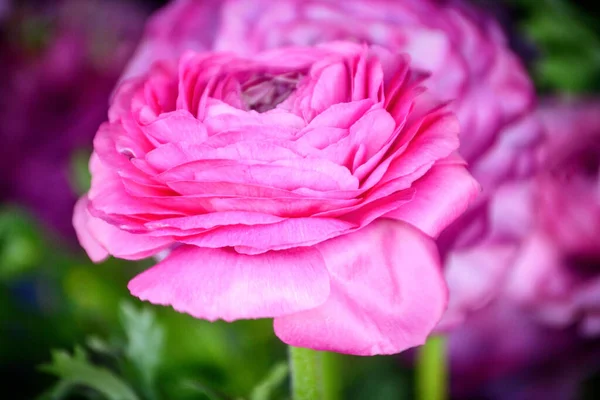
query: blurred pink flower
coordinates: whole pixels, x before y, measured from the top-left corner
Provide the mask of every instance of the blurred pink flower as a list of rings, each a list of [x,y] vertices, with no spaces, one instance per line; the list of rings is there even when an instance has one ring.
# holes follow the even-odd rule
[[[437,330],[447,331],[456,327],[468,319],[471,314],[485,307],[496,298],[503,295],[506,288],[505,282],[510,274],[524,239],[531,231],[533,216],[531,208],[531,183],[528,179],[516,180],[505,183],[488,196],[485,203],[480,202],[443,233],[441,240],[445,239],[445,235],[457,234],[465,243],[457,243],[445,253],[445,276],[450,292],[449,306]]]
[[[97,132],[90,167],[93,176],[91,192],[79,202],[73,219],[81,242],[95,262],[110,255],[135,260],[173,249],[163,261],[130,281],[129,288],[135,296],[208,320],[274,317],[275,332],[284,342],[297,346],[363,355],[396,353],[422,343],[437,323],[446,306],[446,289],[432,238],[459,215],[479,192],[479,187],[466,170],[464,161],[454,153],[458,146],[458,124],[454,115],[422,88],[423,75],[410,69],[406,57],[381,47],[337,41],[315,47],[282,48],[245,56],[223,52],[185,53],[178,62],[156,62],[147,74],[124,82],[114,96],[107,123]]]
[[[0,37],[0,69],[4,82],[0,90],[0,116],[3,122],[0,132],[0,140],[7,151],[0,160],[2,201],[13,201],[30,208],[45,222],[67,237],[75,236],[69,218],[76,200],[76,194],[70,181],[70,165],[73,152],[78,148],[90,148],[95,131],[106,115],[110,93],[135,45],[142,30],[145,14],[143,10],[125,2],[92,0],[51,1],[40,4],[36,2],[13,2],[3,23],[3,33]]]
[[[527,236],[511,273],[508,291],[546,323],[556,326],[566,326],[580,322],[580,330],[587,335],[600,335],[600,102],[583,102],[549,101],[542,106],[540,113],[549,135],[548,143],[544,148],[544,169],[530,186],[531,193],[530,212],[535,218],[531,234]]]
[[[451,268],[447,273],[450,293],[459,293],[449,311],[449,315],[459,315],[452,306],[459,310],[479,301],[480,307],[471,307],[469,316],[464,323],[450,333],[451,364],[455,394],[459,397],[486,391],[486,398],[526,399],[533,398],[570,399],[581,381],[592,368],[597,368],[600,331],[600,103],[596,100],[549,100],[542,103],[538,113],[547,132],[547,137],[540,147],[540,170],[528,180],[506,184],[497,190],[491,203],[488,227],[491,233],[486,244],[473,250],[470,257],[451,259]]]

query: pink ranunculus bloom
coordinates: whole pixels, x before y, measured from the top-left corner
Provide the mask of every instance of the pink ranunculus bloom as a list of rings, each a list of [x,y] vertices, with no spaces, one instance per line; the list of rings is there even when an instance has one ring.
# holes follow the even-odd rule
[[[461,1],[411,0],[309,0],[231,0],[222,2],[177,0],[155,15],[146,33],[144,42],[130,66],[128,74],[133,75],[146,71],[150,61],[163,54],[174,58],[187,48],[234,51],[243,54],[289,45],[310,45],[324,41],[341,39],[373,44],[410,55],[413,67],[431,72],[431,76],[425,84],[440,100],[452,100],[450,107],[457,114],[461,129],[460,153],[466,160],[470,171],[482,186],[483,192],[467,213],[441,235],[438,244],[443,258],[448,280],[457,281],[456,266],[467,260],[481,266],[470,274],[473,279],[484,278],[489,271],[501,276],[514,244],[504,240],[500,246],[490,229],[490,199],[499,185],[505,182],[517,182],[531,173],[534,165],[534,151],[541,135],[541,126],[534,112],[534,88],[524,68],[508,46],[506,38],[496,22],[480,10]],[[472,310],[479,308],[490,298],[490,291],[483,288],[474,293],[470,280],[451,287],[450,310],[444,321],[444,328],[458,324]],[[495,257],[487,257],[487,248],[494,253]]]
[[[275,332],[284,342],[297,346],[362,355],[395,353],[422,343],[441,317],[448,296],[432,238],[464,211],[480,189],[455,151],[459,147],[456,116],[423,89],[424,75],[410,69],[406,56],[381,48],[341,41],[312,47],[288,47],[245,56],[223,52],[185,53],[178,62],[155,62],[147,74],[124,82],[115,94],[107,122],[98,131],[91,160],[92,188],[76,207],[74,222],[81,242],[92,259],[99,262],[109,255],[134,260],[172,250],[164,260],[130,281],[129,290],[139,298],[208,320],[274,317]]]
[[[544,149],[544,171],[538,175],[531,185],[530,213],[534,215],[533,232],[526,237],[510,278],[508,293],[531,309],[543,322],[556,326],[565,326],[578,323],[583,334],[596,336],[600,334],[600,101],[559,101],[555,100],[546,102],[541,108],[540,113],[549,135],[549,140]]]
[[[308,45],[335,40],[349,40],[383,46],[393,51],[410,54],[412,66],[432,73],[426,87],[442,101],[450,100],[461,124],[461,153],[484,188],[494,185],[523,166],[514,153],[497,150],[504,129],[516,130],[513,125],[529,114],[534,101],[534,91],[529,78],[521,63],[508,47],[507,40],[494,20],[482,12],[460,1],[422,0],[349,0],[341,2],[336,0],[234,0],[218,1],[176,0],[155,15],[148,26],[144,40],[130,66],[128,75],[136,75],[146,71],[150,63],[158,58],[176,58],[188,49],[199,50],[213,49],[247,54],[288,45]],[[508,143],[502,147],[523,145],[533,135],[520,132]],[[493,166],[490,161],[479,163],[488,158],[494,158]]]

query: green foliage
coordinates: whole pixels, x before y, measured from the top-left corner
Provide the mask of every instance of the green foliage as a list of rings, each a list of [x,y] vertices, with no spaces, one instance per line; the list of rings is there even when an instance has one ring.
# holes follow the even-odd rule
[[[125,340],[119,340],[117,345],[111,344],[96,336],[89,337],[87,343],[89,350],[93,352],[96,360],[104,360],[106,364],[112,365],[114,371],[95,365],[88,360],[87,353],[80,347],[76,347],[74,357],[63,351],[54,351],[52,363],[43,367],[44,371],[52,373],[60,378],[52,393],[53,398],[61,398],[75,386],[82,386],[101,393],[110,400],[117,399],[121,400],[137,399],[141,398],[151,400],[160,399],[156,387],[156,379],[161,360],[162,352],[164,345],[164,328],[158,323],[154,312],[147,308],[138,309],[129,302],[123,302],[120,308],[120,319],[125,335]],[[134,389],[139,393],[139,398]]]
[[[250,395],[250,400],[268,400],[275,399],[274,394],[279,387],[283,385],[288,375],[289,371],[287,364],[282,362],[275,365],[268,374],[252,391]]]
[[[154,313],[148,308],[138,310],[130,302],[124,302],[121,307],[121,322],[124,328],[127,339],[125,351],[126,356],[133,365],[141,382],[141,384],[148,399],[156,399],[156,374],[161,361],[161,356],[163,351],[165,335],[164,328],[157,323]]]
[[[60,381],[51,392],[48,398],[58,400],[66,398],[70,391],[80,385],[86,387],[90,388],[100,393],[109,400],[139,400],[139,398],[127,383],[123,381],[117,376],[106,368],[98,367],[90,363],[84,350],[80,347],[76,347],[73,355],[63,351],[54,351],[52,354],[52,361],[49,365],[42,366],[42,370],[60,377]]]
[[[600,90],[600,38],[594,28],[598,23],[569,2],[564,0],[513,0],[514,5],[527,12],[528,16],[522,21],[521,26],[524,32],[533,39],[540,51],[540,58],[535,62],[533,73],[535,79],[541,89],[571,93],[588,93]]]
[[[251,381],[244,393],[249,393],[248,400],[264,400],[277,399],[287,376],[287,366],[283,363],[276,364],[261,381],[252,377],[266,370],[257,363],[252,375],[244,375],[245,367],[253,355],[231,346],[231,342],[224,341],[223,355],[217,358],[209,357],[205,362],[209,369],[198,369],[203,363],[201,355],[192,351],[188,359],[178,358],[183,366],[183,371],[178,370],[181,366],[172,364],[170,358],[165,356],[167,331],[165,323],[179,318],[191,322],[189,326],[170,326],[172,332],[177,332],[179,337],[202,338],[194,335],[196,326],[202,330],[208,326],[215,328],[215,336],[205,336],[209,341],[196,340],[194,347],[207,350],[219,341],[210,342],[211,338],[226,336],[221,328],[232,325],[209,324],[164,309],[168,318],[160,318],[150,306],[136,307],[129,301],[123,301],[120,307],[120,321],[124,335],[117,335],[109,342],[95,335],[86,340],[87,351],[77,346],[73,356],[63,351],[54,351],[52,363],[41,368],[59,377],[58,381],[46,398],[51,399],[61,399],[76,391],[86,399],[93,399],[95,394],[100,393],[110,400],[118,398],[147,400],[182,399],[228,400],[239,397],[240,385],[245,386],[244,380],[239,382],[231,378],[238,375]],[[227,381],[217,377],[219,373],[232,374]],[[223,370],[215,369],[213,362],[222,363]],[[228,345],[232,353],[224,350]]]
[[[42,245],[42,237],[41,232],[35,221],[19,208],[12,206],[5,206],[0,209],[0,280],[11,280],[16,279],[31,271],[40,262],[42,254],[39,250]]]

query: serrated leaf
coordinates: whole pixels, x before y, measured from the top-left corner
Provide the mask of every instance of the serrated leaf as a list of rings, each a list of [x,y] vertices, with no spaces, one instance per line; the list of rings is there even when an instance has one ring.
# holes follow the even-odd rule
[[[155,315],[151,309],[147,308],[143,308],[139,310],[129,302],[124,302],[121,306],[121,322],[124,328],[127,339],[127,343],[125,352],[128,359],[136,369],[146,394],[150,398],[155,398],[155,380],[157,371],[161,361],[161,357],[164,345],[164,329],[156,320]]]
[[[86,346],[92,353],[104,356],[113,359],[118,360],[120,356],[119,348],[115,347],[104,340],[96,336],[91,336],[86,339]]]
[[[76,347],[73,355],[61,350],[56,350],[52,352],[52,363],[40,367],[44,371],[62,378],[51,393],[49,398],[54,399],[60,399],[67,395],[68,389],[76,385],[80,385],[91,388],[100,393],[109,400],[140,400],[131,388],[117,376],[107,369],[92,365],[88,360],[85,352],[81,347]]]
[[[269,400],[273,398],[273,393],[287,378],[289,371],[288,366],[284,362],[276,364],[267,375],[252,391],[250,396],[250,400]]]

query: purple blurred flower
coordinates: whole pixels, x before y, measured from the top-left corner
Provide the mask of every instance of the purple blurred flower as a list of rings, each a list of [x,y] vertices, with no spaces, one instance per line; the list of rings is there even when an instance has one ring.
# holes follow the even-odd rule
[[[145,13],[132,4],[116,1],[82,0],[40,2],[13,2],[8,13],[2,21],[2,33],[0,37],[0,69],[4,82],[0,91],[0,116],[3,122],[0,132],[0,142],[7,151],[0,160],[0,190],[3,201],[13,201],[30,208],[43,220],[64,235],[74,237],[71,225],[71,215],[76,196],[69,182],[69,165],[73,150],[82,147],[91,147],[92,138],[100,123],[105,119],[110,93],[142,30]]]

